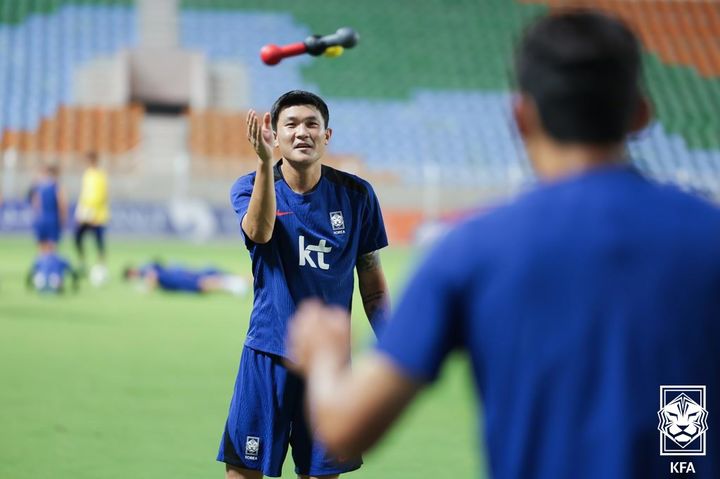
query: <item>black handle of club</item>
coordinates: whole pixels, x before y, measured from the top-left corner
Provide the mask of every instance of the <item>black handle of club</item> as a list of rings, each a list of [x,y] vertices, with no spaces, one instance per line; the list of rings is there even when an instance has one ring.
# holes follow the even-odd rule
[[[359,39],[359,35],[352,28],[344,27],[337,30],[335,33],[323,36],[314,35],[309,37],[304,41],[307,51],[310,55],[317,56],[325,52],[326,49],[333,46],[341,46],[345,48],[351,48],[355,46]]]

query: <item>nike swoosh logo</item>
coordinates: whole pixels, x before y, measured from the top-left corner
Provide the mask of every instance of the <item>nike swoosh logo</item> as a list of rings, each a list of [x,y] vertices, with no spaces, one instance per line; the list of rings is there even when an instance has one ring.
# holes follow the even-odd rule
[[[279,211],[279,209],[276,213],[276,214],[278,217],[292,214],[294,213],[291,211]]]

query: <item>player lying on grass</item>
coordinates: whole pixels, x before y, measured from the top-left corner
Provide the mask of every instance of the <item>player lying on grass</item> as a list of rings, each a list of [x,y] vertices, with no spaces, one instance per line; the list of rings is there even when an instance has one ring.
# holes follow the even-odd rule
[[[74,292],[78,290],[78,273],[75,271],[67,260],[54,251],[47,251],[39,254],[36,258],[26,277],[26,284],[28,288],[33,288],[35,291],[43,293],[61,293],[65,292],[66,278],[68,275],[72,280],[73,288]]]
[[[621,21],[599,14],[566,11],[542,18],[527,30],[516,55],[518,94],[513,115],[540,181],[536,188],[507,205],[470,219],[440,240],[412,280],[379,341],[377,349],[349,370],[347,313],[339,308],[325,309],[317,302],[302,306],[290,326],[290,355],[307,375],[308,409],[318,436],[333,452],[353,457],[373,445],[424,385],[434,382],[447,355],[457,349],[467,353],[482,412],[490,475],[495,479],[624,479],[665,477],[673,459],[661,456],[658,416],[660,385],[703,385],[709,394],[685,401],[685,410],[720,411],[720,210],[708,202],[647,179],[633,167],[623,146],[628,135],[646,126],[650,108],[642,93],[641,50],[637,38]],[[692,460],[696,478],[720,478],[720,427],[708,428],[672,410],[663,417],[679,433],[686,430],[680,449],[696,438],[695,450],[704,449],[706,433],[707,454],[675,460]]]
[[[247,280],[243,277],[224,272],[215,268],[193,269],[178,265],[171,265],[167,266],[158,261],[154,261],[140,266],[141,267],[127,266],[123,272],[123,278],[127,281],[136,280],[141,281],[144,286],[151,290],[158,288],[165,291],[195,293],[205,293],[219,291],[228,292],[238,296],[242,296],[248,293],[249,288]]]

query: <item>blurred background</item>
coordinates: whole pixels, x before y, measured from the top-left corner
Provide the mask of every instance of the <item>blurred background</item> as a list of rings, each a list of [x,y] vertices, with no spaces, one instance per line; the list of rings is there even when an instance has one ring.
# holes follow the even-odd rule
[[[321,2],[305,0],[0,0],[0,475],[4,479],[50,472],[56,477],[222,477],[222,467],[213,462],[229,400],[252,300],[221,296],[201,297],[141,293],[118,279],[124,264],[160,256],[194,265],[214,264],[241,274],[249,274],[249,259],[237,236],[238,222],[228,202],[230,184],[255,167],[255,159],[245,137],[245,116],[249,108],[267,112],[277,96],[293,88],[318,92],[328,102],[334,133],[326,163],[370,180],[379,195],[392,247],[382,254],[395,297],[426,243],[469,209],[489,207],[533,185],[534,179],[510,115],[513,46],[528,20],[562,6],[588,6],[619,15],[633,26],[644,42],[645,85],[655,108],[656,121],[628,144],[632,159],[645,173],[715,201],[720,200],[720,0],[640,0],[550,1],[484,0],[377,0]],[[83,283],[79,293],[49,298],[26,291],[22,282],[35,253],[27,193],[42,163],[60,164],[60,180],[72,204],[77,199],[87,151],[96,151],[109,178],[111,211],[107,242],[111,280],[100,289]],[[353,477],[475,477],[486,468],[476,457],[473,393],[464,376],[465,362],[459,357],[448,366],[441,388],[434,388]],[[299,56],[268,68],[258,57],[262,45],[298,42],[313,34],[328,34],[346,25],[360,32],[360,44],[337,58]],[[368,328],[361,316],[354,320],[358,350],[369,343]],[[68,233],[59,250],[74,260]]]

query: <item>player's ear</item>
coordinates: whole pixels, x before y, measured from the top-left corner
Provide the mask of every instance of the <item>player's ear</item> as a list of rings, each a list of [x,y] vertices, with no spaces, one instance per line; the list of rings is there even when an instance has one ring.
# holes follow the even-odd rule
[[[526,116],[527,116],[525,110],[527,109],[525,96],[521,94],[517,94],[513,97],[512,104],[512,110],[513,118],[516,124],[518,130],[522,137],[526,137],[528,132],[528,126]]]
[[[326,128],[325,133],[325,145],[327,145],[332,135],[332,129],[330,128]]]
[[[633,117],[630,127],[630,133],[636,133],[647,127],[653,115],[652,113],[653,109],[652,105],[648,97],[643,94],[638,101],[638,105]]]
[[[540,118],[535,101],[528,95],[523,93],[519,93],[513,98],[512,111],[515,122],[519,132],[523,138],[527,139],[535,132],[540,125]]]

